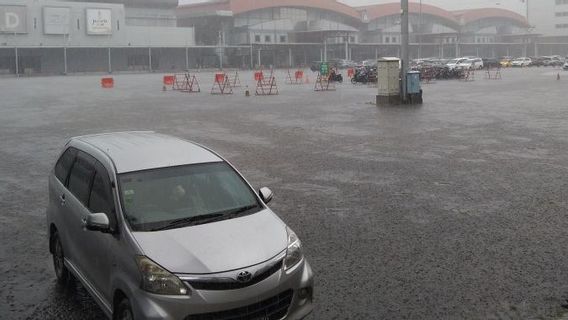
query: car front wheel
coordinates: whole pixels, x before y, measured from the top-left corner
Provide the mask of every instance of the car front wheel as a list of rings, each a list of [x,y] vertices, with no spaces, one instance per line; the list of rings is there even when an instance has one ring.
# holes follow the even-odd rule
[[[124,298],[118,305],[115,311],[115,313],[114,320],[133,320],[134,318],[132,311],[132,309],[128,299]]]
[[[67,284],[70,277],[69,271],[64,263],[64,254],[63,247],[57,232],[55,232],[52,237],[53,245],[53,252],[52,254],[53,262],[58,284]]]

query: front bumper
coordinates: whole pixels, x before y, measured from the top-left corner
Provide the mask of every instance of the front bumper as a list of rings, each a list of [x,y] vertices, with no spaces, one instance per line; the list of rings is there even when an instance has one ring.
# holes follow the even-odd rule
[[[282,269],[259,283],[241,289],[231,290],[194,290],[192,287],[190,296],[166,296],[152,294],[137,288],[131,295],[131,302],[135,319],[165,319],[172,320],[199,319],[199,317],[190,317],[195,315],[206,314],[210,315],[233,310],[242,310],[253,305],[257,306],[264,301],[271,301],[291,289],[292,295],[285,317],[278,319],[297,320],[302,319],[313,310],[313,277],[311,268],[305,258],[297,266],[287,272]],[[252,316],[248,318],[244,316],[237,319],[257,319],[276,320],[270,317],[260,316]]]

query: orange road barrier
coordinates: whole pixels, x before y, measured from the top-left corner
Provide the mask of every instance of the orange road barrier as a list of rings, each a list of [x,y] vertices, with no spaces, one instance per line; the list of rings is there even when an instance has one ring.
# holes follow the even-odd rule
[[[459,79],[467,82],[468,81],[475,81],[475,70],[471,69],[465,69],[467,70],[462,70],[462,73]]]
[[[231,84],[229,80],[229,77],[224,73],[216,73],[214,79],[213,88],[212,86],[211,93],[213,95],[220,95],[233,94],[233,92]]]
[[[347,76],[348,78],[352,78],[354,75],[354,70],[353,68],[349,68],[347,71]]]
[[[172,89],[173,90],[187,93],[200,92],[200,87],[197,79],[195,75],[192,75],[188,72],[184,73],[180,73],[173,76]],[[166,79],[164,78],[164,84]]]
[[[287,80],[287,84],[291,84],[296,85],[296,84],[300,85],[304,83],[303,78],[304,78],[304,74],[303,70],[299,70],[299,69],[294,72],[294,76],[292,78],[292,74],[290,70],[288,70]]]
[[[175,75],[165,75],[163,78],[163,84],[167,86],[170,86],[174,84]]]
[[[261,80],[257,81],[256,91],[255,95],[278,95],[279,93],[275,77],[271,76],[270,80]]]
[[[109,77],[110,78],[102,78],[101,81],[101,87],[104,88],[113,88],[114,86],[114,79]]]
[[[261,71],[255,71],[254,74],[254,80],[258,82],[259,81],[264,79],[263,72]]]
[[[314,88],[314,91],[335,91],[336,89],[334,82],[330,81],[328,76],[323,76],[318,72]]]
[[[235,75],[234,73],[233,77],[229,77],[229,81],[232,87],[235,88],[240,88],[241,86],[241,84],[238,71],[235,71]]]
[[[499,67],[495,69],[492,69],[488,67],[487,69],[486,67],[485,79],[492,80],[500,80],[502,79],[501,74],[501,68]]]

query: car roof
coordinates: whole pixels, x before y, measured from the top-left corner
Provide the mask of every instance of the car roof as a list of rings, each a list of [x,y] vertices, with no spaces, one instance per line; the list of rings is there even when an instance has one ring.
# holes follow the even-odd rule
[[[166,167],[194,164],[224,161],[220,157],[209,150],[197,144],[175,137],[157,133],[150,131],[133,131],[129,132],[123,132],[107,133],[75,137],[70,140],[80,141],[96,148],[105,153],[113,162],[118,173],[122,173]]]

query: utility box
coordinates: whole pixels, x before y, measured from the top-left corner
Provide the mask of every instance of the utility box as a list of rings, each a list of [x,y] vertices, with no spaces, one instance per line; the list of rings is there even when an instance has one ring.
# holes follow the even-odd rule
[[[422,104],[423,102],[422,91],[420,83],[420,71],[409,71],[406,76],[407,82],[407,99],[406,103],[415,104]]]
[[[409,71],[407,74],[407,94],[416,94],[420,93],[421,89],[420,80],[420,72],[418,71]]]
[[[377,102],[378,105],[385,104],[396,104],[400,103],[400,60],[397,58],[381,58],[377,60],[377,85],[378,89]]]

